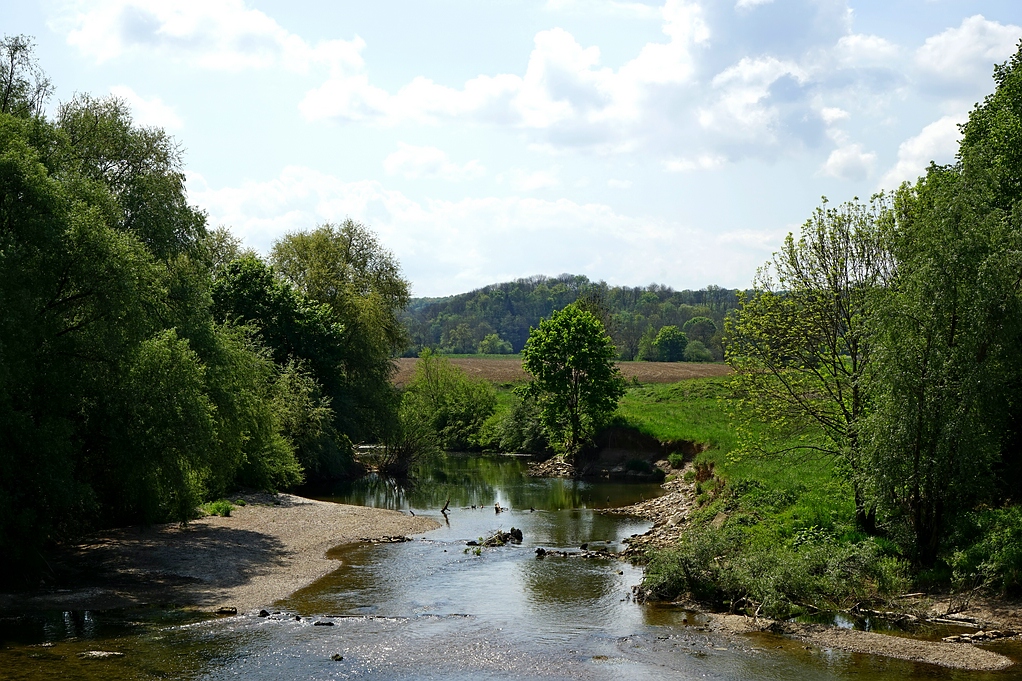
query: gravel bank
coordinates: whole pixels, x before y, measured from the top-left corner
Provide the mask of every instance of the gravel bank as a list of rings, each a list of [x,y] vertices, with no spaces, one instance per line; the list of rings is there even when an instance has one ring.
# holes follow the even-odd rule
[[[31,593],[0,594],[0,610],[18,610],[52,608],[97,609],[163,604],[204,609],[233,608],[243,612],[265,607],[336,569],[339,562],[325,558],[326,550],[342,544],[425,532],[440,526],[435,520],[386,510],[322,502],[286,494],[274,496],[262,494],[245,496],[246,506],[236,507],[229,518],[210,516],[185,525],[167,524],[144,529],[130,528],[108,531],[66,551],[52,566],[59,579]]]

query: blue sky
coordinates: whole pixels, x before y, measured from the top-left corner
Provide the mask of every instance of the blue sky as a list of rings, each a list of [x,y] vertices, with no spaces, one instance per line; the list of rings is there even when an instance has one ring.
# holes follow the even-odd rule
[[[789,231],[797,231],[824,194],[834,202],[864,196],[918,176],[930,161],[949,162],[955,155],[958,122],[992,89],[992,66],[1013,54],[1022,35],[1022,3],[1014,0],[671,0],[664,4],[611,0],[474,0],[323,2],[240,0],[51,0],[2,4],[2,32],[34,35],[41,63],[57,87],[54,104],[80,91],[125,98],[139,123],[165,127],[183,146],[190,200],[207,211],[212,225],[227,225],[248,245],[264,252],[281,234],[351,217],[369,224],[400,261],[415,295],[447,295],[522,276],[569,272],[624,285],[663,283],[677,288],[744,287]]]

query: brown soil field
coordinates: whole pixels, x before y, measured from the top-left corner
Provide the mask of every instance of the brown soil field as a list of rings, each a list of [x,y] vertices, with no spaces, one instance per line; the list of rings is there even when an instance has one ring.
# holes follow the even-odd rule
[[[675,363],[655,362],[619,362],[618,365],[624,377],[629,380],[634,378],[642,383],[671,383],[696,378],[723,376],[731,373],[731,369],[725,364],[679,362]],[[449,361],[471,376],[485,379],[493,383],[502,384],[527,380],[527,376],[521,367],[521,360],[515,356],[507,359],[478,358],[454,358]],[[394,376],[393,380],[396,385],[406,385],[414,375],[417,358],[401,358],[396,360],[398,369]]]

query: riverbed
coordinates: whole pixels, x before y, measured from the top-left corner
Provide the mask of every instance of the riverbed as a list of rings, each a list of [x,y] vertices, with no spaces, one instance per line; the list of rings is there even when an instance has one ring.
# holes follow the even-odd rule
[[[613,557],[592,557],[592,552],[621,552],[625,539],[648,529],[646,521],[599,513],[600,509],[630,504],[661,493],[656,485],[528,478],[524,460],[451,455],[426,468],[413,488],[378,476],[321,493],[321,499],[379,507],[439,520],[441,528],[399,543],[349,544],[329,551],[338,569],[280,601],[234,616],[211,617],[202,613],[155,607],[116,611],[54,611],[10,613],[0,621],[0,678],[387,679],[820,679],[1021,679],[1020,672],[966,673],[921,664],[822,649],[770,634],[735,636],[717,631],[703,615],[676,607],[635,604],[631,590],[641,579],[641,570]],[[524,541],[494,548],[467,545],[513,527],[521,529]],[[115,655],[82,657],[91,650]]]

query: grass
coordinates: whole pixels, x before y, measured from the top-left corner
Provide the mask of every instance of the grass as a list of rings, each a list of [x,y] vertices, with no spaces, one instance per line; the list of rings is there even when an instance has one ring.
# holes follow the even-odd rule
[[[226,517],[230,516],[234,506],[231,502],[225,499],[205,503],[200,506],[200,510],[203,514],[208,515]],[[244,505],[243,501],[239,501],[239,505]]]
[[[693,512],[688,530],[676,548],[650,553],[643,587],[647,597],[670,600],[686,592],[714,607],[729,610],[760,610],[762,614],[785,617],[816,609],[846,607],[853,603],[879,600],[906,586],[906,567],[890,544],[860,534],[855,525],[852,491],[831,459],[792,453],[761,456],[735,456],[740,444],[723,401],[728,400],[728,378],[705,378],[672,384],[634,386],[622,399],[617,413],[618,421],[662,441],[688,440],[710,446],[695,459],[703,475],[697,477],[698,508]],[[782,450],[793,443],[775,441],[773,449]]]

